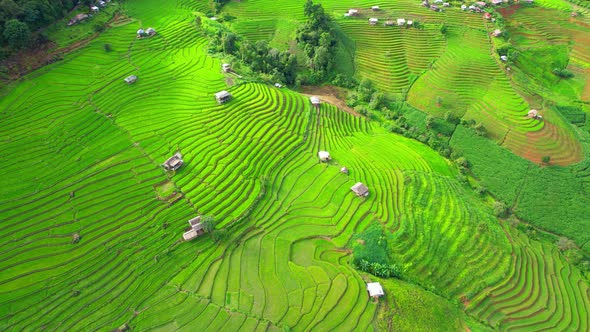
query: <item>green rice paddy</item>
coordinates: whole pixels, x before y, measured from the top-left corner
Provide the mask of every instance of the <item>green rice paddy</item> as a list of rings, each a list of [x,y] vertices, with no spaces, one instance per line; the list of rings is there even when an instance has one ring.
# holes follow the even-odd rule
[[[164,6],[156,0],[129,0],[121,5],[133,20],[107,30],[82,49],[6,88],[0,101],[1,188],[0,199],[0,330],[112,330],[126,323],[132,330],[243,331],[367,331],[372,329],[415,330],[545,329],[570,331],[590,329],[590,295],[587,281],[552,245],[528,239],[493,216],[491,207],[458,179],[459,172],[453,164],[422,143],[386,132],[379,124],[348,114],[325,102],[317,110],[301,94],[252,82],[227,87],[220,61],[207,55],[207,40],[193,27],[194,15],[209,8],[201,1],[175,0]],[[370,75],[371,68],[380,67],[377,85],[395,91],[411,87],[409,98],[418,103],[418,92],[427,95],[426,83],[436,87],[455,71],[468,71],[454,77],[459,90],[447,94],[464,100],[466,115],[501,120],[498,131],[509,127],[524,134],[542,126],[520,116],[527,106],[484,52],[486,33],[468,28],[479,23],[449,9],[442,17],[464,22],[466,27],[451,26],[449,39],[442,39],[433,25],[421,30],[370,29],[353,21],[342,22],[342,30],[360,45],[388,41],[375,58],[358,51],[360,75]],[[365,282],[379,279],[354,269],[350,263],[353,237],[375,221],[393,234],[392,257],[404,267],[404,280],[382,280],[387,297],[375,303],[366,295]],[[279,13],[293,12],[292,20],[299,20],[303,1],[245,1],[228,4],[227,12],[254,19],[259,23],[232,22],[253,40],[276,36],[272,29],[251,29],[257,24],[282,26]],[[189,219],[200,214],[214,215],[228,236],[216,243],[206,235],[188,243],[181,240]],[[474,58],[456,68],[447,68],[465,52],[458,45],[459,36],[473,40]],[[436,14],[405,2],[381,7],[408,11],[434,23]],[[177,172],[165,172],[159,165],[178,150],[186,163]],[[360,180],[370,188],[370,196],[361,200],[349,188]],[[154,26],[159,33],[152,38],[135,39],[137,27]],[[224,88],[233,94],[232,101],[218,106],[213,95]],[[493,93],[477,85],[486,73],[492,76]],[[317,151],[328,150],[334,159],[328,163],[318,163]],[[334,12],[344,11],[352,2],[325,3]],[[502,99],[505,113],[494,113],[489,104]],[[483,66],[485,74],[469,73],[469,62]],[[127,85],[122,80],[132,74],[140,77],[135,84]],[[183,196],[173,202],[161,198],[174,192]],[[430,69],[411,86],[409,78]],[[475,93],[482,93],[487,99],[476,103]],[[104,43],[112,44],[113,52],[104,52]],[[342,165],[350,169],[347,175],[340,172]],[[374,40],[361,37],[368,30]]]

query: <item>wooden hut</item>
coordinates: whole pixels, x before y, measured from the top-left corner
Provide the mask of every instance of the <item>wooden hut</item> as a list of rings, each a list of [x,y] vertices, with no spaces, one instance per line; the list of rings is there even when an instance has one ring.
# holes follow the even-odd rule
[[[349,169],[346,167],[342,167],[340,170],[341,173],[345,174],[349,174]]]
[[[327,162],[331,160],[331,156],[330,156],[329,152],[325,151],[319,151],[318,154],[319,159],[323,162]]]
[[[369,190],[367,186],[360,182],[359,182],[352,186],[351,189],[357,196],[362,197],[367,197],[369,194]]]
[[[374,282],[372,283],[367,283],[367,291],[370,297],[377,299],[385,294],[382,287],[379,282]]]
[[[314,107],[319,108],[320,104],[321,103],[319,98],[316,96],[312,96],[311,98],[310,96],[310,101]]]
[[[165,161],[162,165],[166,170],[171,171],[175,171],[180,168],[183,164],[182,155],[178,152],[171,157]]]
[[[357,9],[349,9],[348,12],[348,16],[358,16],[359,14],[359,10]]]
[[[222,104],[228,101],[232,98],[232,95],[228,92],[224,90],[215,94],[215,98],[219,104]]]
[[[183,235],[183,239],[186,241],[189,241],[194,239],[198,237],[203,234],[204,234],[204,227],[201,222],[201,218],[202,217],[198,216],[197,217],[190,219],[188,222],[190,226],[190,230],[186,231]]]
[[[124,81],[128,84],[132,84],[136,82],[138,78],[136,75],[131,75],[124,79]]]
[[[227,63],[223,63],[225,64],[222,64],[222,71],[226,73],[228,73],[232,71],[231,66],[231,65]]]
[[[380,7],[378,6],[372,6],[371,9],[373,11],[380,11]]]

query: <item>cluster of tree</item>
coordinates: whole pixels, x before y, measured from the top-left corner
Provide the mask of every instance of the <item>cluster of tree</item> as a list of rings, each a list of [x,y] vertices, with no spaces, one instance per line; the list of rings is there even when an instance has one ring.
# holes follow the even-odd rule
[[[220,229],[216,229],[217,223],[217,221],[214,216],[206,215],[201,218],[201,222],[203,226],[204,231],[209,234],[212,239],[216,242],[222,241],[226,238],[228,234],[226,229],[222,228]]]
[[[297,59],[295,55],[288,52],[269,47],[268,42],[263,40],[253,43],[241,37],[232,31],[226,30],[220,28],[210,34],[209,52],[214,53],[222,52],[236,57],[246,64],[253,70],[257,72],[270,75],[273,82],[283,82],[287,84],[294,84],[297,72]]]
[[[312,0],[307,0],[304,7],[304,13],[307,18],[306,22],[297,29],[296,40],[308,59],[307,64],[312,73],[311,79],[318,82],[327,78],[334,61],[333,58],[335,53],[336,45],[335,35],[330,25],[330,17],[325,13],[321,4],[314,4]]]
[[[61,18],[79,2],[76,0],[62,0],[58,1],[42,0],[0,0],[0,43],[16,50],[26,47],[33,42],[31,31],[35,31],[42,27],[48,25]]]
[[[501,45],[502,46],[496,48],[498,55],[502,56],[506,56],[508,62],[512,62],[516,61],[520,53],[517,49],[513,47],[510,43],[505,43],[507,44]]]
[[[363,259],[353,261],[353,263],[355,268],[362,271],[372,274],[378,277],[385,278],[402,278],[402,267],[397,264],[383,264],[376,262],[370,262]]]
[[[214,8],[216,13],[219,13],[224,5],[229,2],[231,1],[229,0],[214,0]]]
[[[555,75],[561,78],[563,78],[565,79],[573,77],[574,75],[572,72],[565,68],[554,68],[552,71]]]

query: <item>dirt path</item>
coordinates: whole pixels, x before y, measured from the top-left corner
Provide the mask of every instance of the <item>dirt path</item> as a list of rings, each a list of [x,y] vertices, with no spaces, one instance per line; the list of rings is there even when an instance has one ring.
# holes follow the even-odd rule
[[[301,86],[301,94],[308,96],[315,96],[319,97],[322,101],[327,102],[354,116],[361,117],[362,115],[357,112],[346,104],[344,100],[345,96],[345,91],[341,89],[334,86],[327,85],[325,86]]]

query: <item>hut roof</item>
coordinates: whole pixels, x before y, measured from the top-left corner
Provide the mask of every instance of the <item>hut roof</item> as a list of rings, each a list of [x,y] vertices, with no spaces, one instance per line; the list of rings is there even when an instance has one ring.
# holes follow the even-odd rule
[[[407,20],[407,25],[413,25],[413,20]]]
[[[340,170],[341,173],[348,174],[349,172],[348,168],[346,167],[342,167]]]
[[[330,156],[329,152],[325,151],[319,151],[318,155],[319,157],[319,159],[324,160],[324,161],[332,159],[330,157]]]
[[[501,35],[502,33],[503,32],[499,29],[495,29],[492,34],[493,36],[497,37]]]
[[[378,18],[369,18],[369,22],[373,23],[377,23],[378,22]]]
[[[315,105],[319,105],[320,104],[320,100],[317,96],[314,96],[310,97],[310,99],[311,103]]]
[[[201,216],[198,216],[196,217],[189,220],[188,219],[188,223],[189,223],[191,227],[193,227],[198,224],[200,224],[201,218]]]
[[[503,2],[503,0],[491,0],[492,4],[497,5],[502,4]]]
[[[195,238],[199,236],[197,232],[193,229],[191,229],[183,234],[183,238],[185,241],[189,241],[194,239]]]
[[[527,114],[529,116],[527,117],[533,118],[538,116],[538,111],[536,109],[532,109],[530,110],[529,110]]]
[[[371,9],[375,11],[380,10],[380,7],[378,6],[372,6]]]
[[[123,80],[127,83],[135,83],[133,82],[137,81],[137,76],[135,75],[131,75],[126,78]]]
[[[183,164],[182,155],[178,152],[171,157],[166,160],[163,165],[167,170],[176,170],[182,166]]]
[[[406,20],[403,18],[398,18],[397,20],[397,24],[400,26],[404,25],[406,24]]]
[[[221,91],[215,94],[215,98],[217,99],[221,99],[226,98],[230,96],[231,96],[229,92],[225,90],[224,90],[222,91]]]
[[[379,282],[375,282],[371,283],[367,283],[367,291],[369,292],[369,296],[373,297],[374,296],[383,296],[384,294],[383,288],[382,287]]]
[[[359,182],[354,185],[351,188],[352,191],[359,196],[367,196],[369,192],[369,190],[367,186],[360,182]]]

